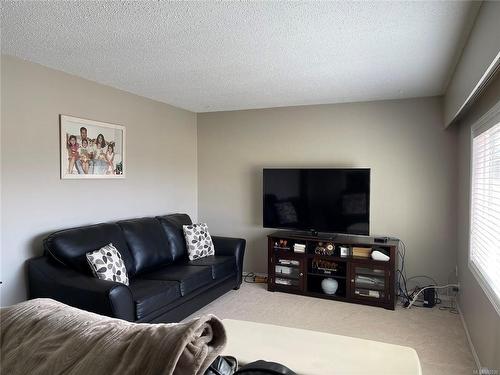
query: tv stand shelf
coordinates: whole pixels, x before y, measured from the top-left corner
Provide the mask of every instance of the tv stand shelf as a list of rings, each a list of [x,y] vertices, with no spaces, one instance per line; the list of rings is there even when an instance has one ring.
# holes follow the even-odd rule
[[[327,235],[323,234],[319,236],[287,231],[278,231],[268,235],[268,290],[297,294],[327,299],[382,307],[394,310],[396,301],[395,286],[398,241],[389,241],[385,243],[376,243],[372,237],[344,235]],[[322,283],[324,279],[332,279],[336,281],[337,289],[334,294],[328,294],[323,290]],[[389,257],[389,261],[379,261],[371,259],[370,254],[371,249],[383,250]],[[305,244],[305,252],[294,252],[294,244]],[[349,248],[349,254],[341,256],[340,247]]]

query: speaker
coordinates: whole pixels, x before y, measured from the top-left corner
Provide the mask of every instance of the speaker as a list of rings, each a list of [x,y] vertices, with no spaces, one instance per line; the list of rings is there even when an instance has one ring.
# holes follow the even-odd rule
[[[435,306],[436,302],[436,293],[435,288],[428,288],[423,291],[424,299],[423,306],[429,308],[431,308]]]

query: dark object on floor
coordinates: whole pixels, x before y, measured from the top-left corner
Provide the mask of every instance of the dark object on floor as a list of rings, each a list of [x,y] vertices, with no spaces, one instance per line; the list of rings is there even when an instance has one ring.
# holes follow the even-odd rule
[[[285,366],[281,364],[273,362],[269,362],[261,360],[254,362],[250,363],[240,368],[234,375],[297,375],[297,374]]]
[[[273,362],[269,362],[262,360],[256,361],[243,366],[236,371],[238,364],[236,358],[229,356],[218,356],[209,367],[203,375],[297,375],[297,374],[285,366],[281,364]]]
[[[428,288],[423,291],[424,299],[423,306],[429,308],[431,308],[435,306],[436,304],[436,290],[433,288]]]
[[[28,260],[29,298],[51,298],[75,307],[100,314],[130,321],[154,323],[180,321],[228,291],[239,288],[242,281],[242,269],[245,246],[245,239],[212,236],[216,255],[189,261],[182,226],[192,224],[190,217],[185,214],[173,214],[166,216],[125,220],[114,223],[105,223],[58,231],[48,236],[44,241],[44,256]],[[130,285],[94,278],[85,257],[86,252],[99,249],[109,243],[113,244],[122,256],[129,277]]]
[[[252,272],[248,272],[243,278],[245,282],[250,283],[267,283],[267,276],[259,276]]]
[[[229,356],[218,356],[212,363],[203,375],[233,375],[237,369],[238,364],[236,358]]]

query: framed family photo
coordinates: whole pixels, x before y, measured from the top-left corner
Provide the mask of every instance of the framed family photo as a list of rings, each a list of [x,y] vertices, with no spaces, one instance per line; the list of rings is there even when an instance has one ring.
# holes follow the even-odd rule
[[[125,178],[125,127],[118,125],[63,115],[60,115],[61,179],[82,179]]]

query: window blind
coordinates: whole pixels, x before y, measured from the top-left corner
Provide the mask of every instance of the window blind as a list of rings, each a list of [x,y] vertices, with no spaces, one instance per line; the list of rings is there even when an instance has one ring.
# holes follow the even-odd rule
[[[471,203],[470,252],[470,261],[472,269],[477,273],[488,293],[496,304],[497,310],[500,305],[500,122],[493,122],[472,130],[472,162]]]

